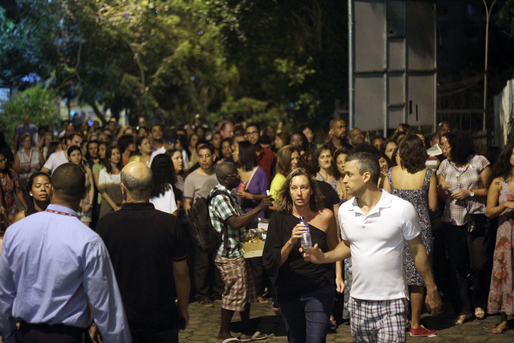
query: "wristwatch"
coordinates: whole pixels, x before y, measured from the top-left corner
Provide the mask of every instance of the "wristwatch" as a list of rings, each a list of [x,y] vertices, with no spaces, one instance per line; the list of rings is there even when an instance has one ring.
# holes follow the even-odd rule
[[[472,197],[474,197],[475,194],[474,194],[473,190],[470,190],[469,196]]]

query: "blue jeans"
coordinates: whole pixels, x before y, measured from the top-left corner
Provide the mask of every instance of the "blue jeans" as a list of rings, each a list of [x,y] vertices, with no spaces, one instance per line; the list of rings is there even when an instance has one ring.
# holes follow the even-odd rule
[[[305,294],[298,298],[292,301],[279,301],[279,305],[283,315],[286,325],[286,329],[289,343],[325,343],[330,316],[333,309],[334,299],[334,285],[328,285]]]

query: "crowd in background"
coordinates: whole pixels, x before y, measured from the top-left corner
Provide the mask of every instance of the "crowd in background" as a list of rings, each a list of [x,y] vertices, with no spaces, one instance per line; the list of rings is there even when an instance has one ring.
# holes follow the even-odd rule
[[[514,144],[509,144],[503,149],[489,148],[485,155],[478,155],[469,136],[452,129],[450,122],[441,122],[434,133],[426,134],[402,123],[390,137],[366,134],[356,127],[348,131],[347,123],[341,119],[332,120],[324,136],[317,140],[311,127],[303,124],[290,133],[259,123],[236,123],[221,121],[209,128],[198,115],[193,124],[170,128],[158,124],[150,125],[141,117],[137,126],[120,126],[113,118],[104,126],[64,121],[58,130],[53,127],[35,127],[26,116],[14,134],[14,146],[8,146],[4,134],[0,132],[0,189],[1,227],[5,230],[11,223],[38,211],[44,210],[50,201],[49,187],[51,174],[61,164],[69,162],[79,165],[86,175],[87,194],[82,201],[79,215],[82,222],[94,229],[98,219],[108,213],[119,210],[122,202],[120,174],[123,167],[132,161],[141,161],[151,166],[155,184],[151,202],[159,209],[177,215],[186,230],[185,215],[198,197],[207,197],[218,182],[215,175],[216,164],[227,161],[236,164],[241,182],[234,191],[244,211],[249,212],[257,206],[269,190],[273,198],[278,198],[280,189],[291,172],[302,166],[317,181],[324,198],[324,207],[336,214],[340,204],[350,199],[345,188],[345,156],[352,151],[365,151],[374,154],[380,165],[379,187],[413,203],[421,220],[423,243],[432,261],[438,287],[446,299],[453,302],[457,316],[454,325],[463,324],[473,316],[480,320],[488,313],[500,313],[502,321],[492,332],[500,333],[507,328],[507,315],[513,315],[513,259],[514,187]],[[223,289],[212,257],[191,246],[190,250],[195,252],[189,259],[196,299],[205,306],[213,306],[213,301],[220,298]],[[406,247],[404,263],[411,304],[410,324],[413,329],[419,328],[425,288]],[[330,324],[334,329],[341,319],[348,320],[347,303],[352,280],[351,259],[346,259],[341,267],[336,268],[334,290],[344,291]],[[262,303],[274,300],[273,288],[259,258],[253,258],[251,262],[258,299]],[[269,218],[272,211],[281,207],[275,202],[270,210],[264,211],[254,220]]]

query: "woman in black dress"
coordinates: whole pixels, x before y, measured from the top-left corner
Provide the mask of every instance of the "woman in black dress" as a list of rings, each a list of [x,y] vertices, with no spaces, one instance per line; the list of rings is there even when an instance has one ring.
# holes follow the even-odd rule
[[[316,265],[304,261],[300,252],[300,238],[306,230],[305,226],[300,224],[300,217],[304,217],[308,225],[313,244],[317,244],[324,252],[333,249],[338,243],[337,238],[335,217],[332,211],[323,208],[322,196],[314,180],[304,168],[298,168],[291,172],[287,177],[277,196],[278,211],[274,212],[271,217],[265,246],[263,254],[263,262],[276,288],[278,301],[286,323],[288,340],[293,343],[304,342],[325,342],[329,319],[333,306],[334,299],[333,294],[335,279],[333,265]]]

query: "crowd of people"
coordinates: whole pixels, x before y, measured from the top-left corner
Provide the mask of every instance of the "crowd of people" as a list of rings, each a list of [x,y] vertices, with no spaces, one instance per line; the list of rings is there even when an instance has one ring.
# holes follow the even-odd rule
[[[55,303],[42,311],[26,301],[12,306],[19,280],[59,274],[56,266],[25,271],[19,249],[30,249],[29,243],[38,241],[20,230],[30,224],[50,230],[50,221],[74,215],[92,232],[96,231],[105,245],[98,247],[96,239],[74,223],[74,234],[87,240],[86,257],[75,267],[90,271],[83,276],[96,287],[104,287],[100,294],[87,287],[78,297],[89,298],[96,325],[107,342],[142,342],[151,335],[154,342],[178,342],[177,330],[188,325],[187,302],[192,299],[207,307],[222,299],[220,330],[217,339],[222,343],[267,339],[265,334],[254,331],[250,325],[250,301],[269,302],[284,317],[289,342],[324,342],[328,330],[349,319],[354,339],[366,339],[375,334],[401,340],[406,331],[412,336],[436,336],[436,331],[422,326],[421,317],[425,303],[432,314],[439,312],[441,296],[453,303],[457,317],[452,324],[462,325],[473,317],[481,320],[488,314],[500,313],[501,321],[492,332],[498,334],[508,329],[508,315],[513,315],[514,143],[478,155],[469,136],[452,128],[449,122],[441,122],[434,133],[426,134],[401,123],[390,137],[366,134],[356,127],[349,130],[344,119],[331,119],[326,135],[317,140],[310,125],[302,125],[290,133],[256,123],[217,122],[211,129],[197,115],[193,124],[170,128],[157,124],[149,126],[143,117],[136,126],[120,126],[114,118],[104,126],[64,121],[57,132],[53,127],[35,127],[26,116],[14,134],[14,146],[9,146],[0,131],[0,229],[5,238],[0,265],[0,333],[4,339],[48,332],[47,326],[75,337],[89,328],[89,309],[67,315],[76,316],[73,322],[59,315],[57,320],[48,314],[60,305]],[[205,251],[191,242],[186,217],[198,198],[209,199],[209,219],[215,229],[223,235],[223,242],[216,251]],[[270,220],[263,255],[244,259],[241,247],[245,233],[263,220]],[[238,338],[231,336],[229,325],[235,310],[241,315],[244,330]],[[59,230],[60,242],[77,250],[81,244]],[[31,257],[52,262],[56,252],[44,252],[46,247]],[[308,231],[315,247],[300,249],[300,238]],[[377,307],[391,318],[390,323],[377,325],[384,318],[374,312]],[[93,250],[100,260],[85,266]],[[153,294],[137,297],[142,285]],[[157,298],[171,289],[173,293],[160,303]],[[108,291],[113,293],[108,304],[101,297]],[[103,271],[107,276],[104,286],[97,278]],[[121,311],[106,312],[121,301]],[[15,262],[22,276],[11,274]],[[105,267],[108,250],[113,267]],[[166,302],[171,307],[166,311],[160,310]],[[17,329],[11,325],[17,321],[23,324]],[[34,290],[24,290],[35,299]],[[81,183],[80,191],[70,189]]]

